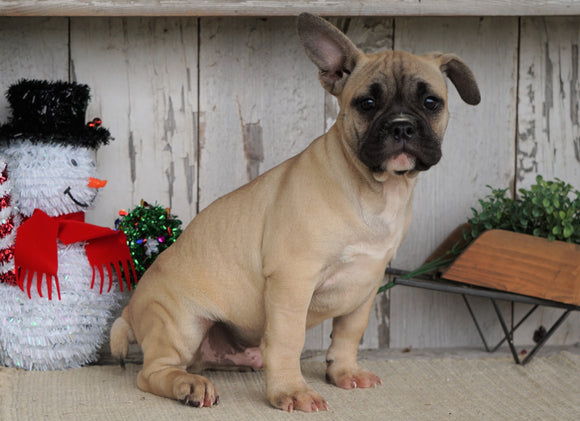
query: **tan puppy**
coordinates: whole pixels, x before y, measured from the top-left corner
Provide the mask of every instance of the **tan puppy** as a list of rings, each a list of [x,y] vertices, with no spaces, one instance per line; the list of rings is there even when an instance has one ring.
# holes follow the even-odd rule
[[[328,408],[324,399],[304,381],[300,368],[300,356],[305,340],[305,330],[333,317],[332,342],[327,354],[327,381],[342,388],[369,387],[381,383],[378,377],[357,365],[357,348],[368,321],[370,309],[386,267],[403,240],[411,220],[411,201],[418,173],[437,163],[441,156],[441,143],[448,119],[445,75],[451,79],[465,103],[477,104],[481,98],[472,72],[455,54],[414,55],[391,51],[370,55],[363,54],[343,33],[321,18],[303,13],[298,19],[298,33],[309,57],[318,66],[321,85],[339,99],[340,111],[336,124],[299,154],[207,207],[193,220],[174,245],[161,254],[141,280],[128,306],[111,330],[112,354],[124,359],[129,342],[138,341],[144,353],[144,365],[137,382],[142,390],[183,401],[192,406],[210,406],[218,402],[218,391],[206,377],[187,373],[186,368],[199,369],[210,366],[248,365],[265,368],[267,397],[273,406],[286,410],[314,411]]]

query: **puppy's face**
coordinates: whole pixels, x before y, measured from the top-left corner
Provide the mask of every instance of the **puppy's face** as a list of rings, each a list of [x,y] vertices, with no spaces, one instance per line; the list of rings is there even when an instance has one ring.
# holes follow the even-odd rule
[[[343,138],[356,158],[370,171],[375,179],[383,181],[390,175],[402,175],[407,173],[427,170],[441,159],[441,145],[448,119],[446,77],[450,79],[465,102],[474,106],[480,102],[480,93],[472,72],[460,58],[453,54],[433,53],[421,56],[399,51],[387,51],[379,54],[365,55],[343,33],[322,18],[303,13],[298,20],[298,33],[307,54],[319,69],[319,80],[326,90],[337,97],[341,109],[337,123]]]
[[[430,57],[419,57],[407,53],[389,51],[385,53],[364,57],[350,77],[339,97],[341,105],[341,114],[339,120],[351,148],[363,164],[378,178],[385,173],[401,175],[411,171],[424,171],[437,163],[441,157],[441,145],[448,119],[446,82],[438,66]]]

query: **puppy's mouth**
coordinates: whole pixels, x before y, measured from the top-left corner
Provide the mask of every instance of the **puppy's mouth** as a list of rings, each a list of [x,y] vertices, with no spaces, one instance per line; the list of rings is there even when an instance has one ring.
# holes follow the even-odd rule
[[[361,138],[358,154],[360,159],[371,171],[375,177],[383,178],[388,174],[400,176],[427,170],[441,159],[440,141],[437,136],[428,125],[416,120],[398,117],[393,119],[386,119],[370,128],[366,135]]]
[[[386,164],[372,170],[373,176],[374,179],[380,182],[384,182],[389,176],[401,176],[410,175],[417,173],[416,168],[416,161],[415,157],[404,152],[387,160]]]
[[[403,175],[410,171],[414,170],[416,166],[416,158],[408,153],[402,151],[401,153],[387,160],[386,165],[386,171],[398,175]]]

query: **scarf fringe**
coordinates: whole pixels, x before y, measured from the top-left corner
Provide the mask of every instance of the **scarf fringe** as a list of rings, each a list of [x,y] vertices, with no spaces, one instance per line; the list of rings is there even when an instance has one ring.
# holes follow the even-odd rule
[[[36,275],[37,290],[40,297],[43,298],[42,287],[42,283],[43,279],[46,279],[46,289],[49,300],[52,300],[52,286],[54,281],[57,293],[58,300],[61,300],[60,290],[58,276],[47,273],[43,273],[35,272],[30,270],[26,272],[20,266],[17,270],[18,275],[17,278],[17,285],[22,291],[27,293],[29,299],[33,298],[31,292],[33,281]],[[26,291],[25,288],[25,282],[26,284]]]
[[[127,286],[127,290],[131,292],[131,277],[134,283],[137,283],[137,275],[131,260],[122,260],[111,264],[116,274],[119,284],[120,291],[123,292],[123,277]],[[94,264],[92,266],[93,272],[90,289],[94,289],[97,269],[98,270],[100,281],[100,294],[102,294],[104,289],[105,279],[104,270],[106,270],[108,276],[109,284],[107,292],[111,291],[113,283],[113,273],[110,266],[106,264]]]
[[[22,267],[18,268],[17,285],[22,291],[27,293],[29,299],[32,299],[32,287],[36,275],[36,283],[38,295],[42,298],[43,294],[42,288],[43,284],[43,280],[46,280],[46,291],[49,300],[52,300],[54,282],[59,302],[61,300],[61,296],[58,276],[47,273],[42,273],[31,271],[25,271]],[[111,263],[116,274],[119,284],[120,291],[124,292],[123,281],[123,277],[127,286],[127,290],[131,292],[131,277],[136,284],[137,278],[133,263],[129,260]],[[109,282],[107,293],[111,291],[113,284],[113,272],[108,265],[99,264],[92,266],[93,273],[90,288],[94,289],[96,277],[96,271],[99,271],[100,285],[99,294],[103,294],[105,279],[104,272],[106,268]]]

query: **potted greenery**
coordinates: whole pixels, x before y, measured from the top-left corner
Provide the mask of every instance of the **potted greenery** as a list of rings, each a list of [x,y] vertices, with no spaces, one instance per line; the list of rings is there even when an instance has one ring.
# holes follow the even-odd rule
[[[562,180],[548,181],[537,175],[536,184],[529,189],[519,189],[519,197],[514,199],[505,196],[508,189],[491,189],[491,194],[480,200],[481,210],[472,209],[474,215],[459,231],[461,236],[459,240],[447,241],[446,251],[406,276],[409,278],[443,269],[443,277],[450,280],[507,291],[580,306],[580,192]]]
[[[504,197],[508,189],[492,189],[492,193],[484,200],[480,200],[481,211],[472,209],[474,215],[469,221],[471,237],[475,239],[483,231],[493,229],[507,230],[546,238],[550,241],[557,240],[580,244],[580,192],[574,189],[572,185],[558,179],[554,181],[546,181],[538,174],[535,184],[529,190],[519,189],[520,196],[516,199]]]

